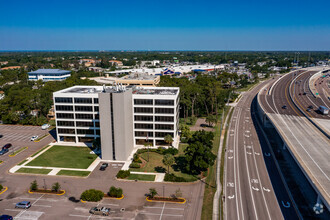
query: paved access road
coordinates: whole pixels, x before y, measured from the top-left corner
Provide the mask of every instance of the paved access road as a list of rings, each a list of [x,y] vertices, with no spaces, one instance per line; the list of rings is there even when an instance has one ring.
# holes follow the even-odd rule
[[[225,200],[224,205],[225,219],[283,219],[283,215],[288,219],[298,219],[295,209],[293,208],[277,169],[266,140],[260,133],[260,129],[256,122],[255,108],[252,102],[258,92],[266,83],[262,83],[250,91],[244,94],[236,106],[229,126],[225,166],[225,173],[224,190]],[[272,79],[272,83],[277,79]]]

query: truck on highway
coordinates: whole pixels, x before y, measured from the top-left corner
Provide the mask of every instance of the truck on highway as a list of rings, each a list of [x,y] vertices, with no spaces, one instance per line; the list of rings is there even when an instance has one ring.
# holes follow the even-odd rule
[[[323,106],[319,106],[319,109],[318,110],[324,115],[328,115],[329,113],[329,109],[327,107]]]

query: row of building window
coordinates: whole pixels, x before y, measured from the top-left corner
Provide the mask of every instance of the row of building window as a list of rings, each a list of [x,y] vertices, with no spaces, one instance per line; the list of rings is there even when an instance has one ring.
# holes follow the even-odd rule
[[[94,123],[93,122],[77,121],[76,122],[72,121],[57,121],[57,126],[68,127],[75,127],[75,125],[76,123],[76,127],[94,127]],[[99,122],[95,122],[95,127],[100,127],[100,123]]]
[[[141,131],[135,131],[135,136],[138,137],[153,137],[153,132]],[[173,138],[174,134],[173,132],[155,132],[155,137],[158,138],[162,138],[168,135],[172,136]]]
[[[99,114],[95,114],[94,118],[93,117],[94,114],[75,114],[75,118],[77,119],[99,119]],[[56,118],[59,119],[74,119],[74,114],[72,113],[56,113]]]
[[[61,134],[81,134],[94,135],[94,129],[77,129],[77,131],[75,131],[75,129],[58,128],[58,133]],[[95,133],[96,135],[100,135],[100,131],[99,129],[95,129]]]
[[[56,111],[71,111],[72,113],[73,109],[73,106],[69,105],[56,105]],[[75,111],[88,112],[93,112],[93,107],[91,106],[75,106]],[[99,106],[94,106],[94,111],[97,112],[99,111]]]
[[[174,108],[155,108],[155,114],[174,114]],[[149,108],[135,107],[134,109],[134,113],[153,113],[153,108]]]
[[[154,101],[153,99],[134,99],[134,104],[137,105],[153,105]],[[170,106],[174,106],[174,100],[166,100],[156,99],[155,101],[155,105]]]
[[[155,130],[174,130],[174,125],[172,124],[156,124],[155,126]],[[153,124],[145,124],[135,123],[134,125],[135,129],[154,129],[154,128]]]
[[[93,102],[93,98],[73,98],[75,99],[68,97],[55,97],[55,103],[73,103],[73,99],[74,101],[74,103],[88,104],[92,104]],[[94,98],[94,104],[95,104],[99,103],[98,98]]]
[[[160,122],[174,122],[174,117],[172,116],[147,116],[139,115],[135,115],[134,118],[135,121],[148,121],[153,122],[151,121]]]

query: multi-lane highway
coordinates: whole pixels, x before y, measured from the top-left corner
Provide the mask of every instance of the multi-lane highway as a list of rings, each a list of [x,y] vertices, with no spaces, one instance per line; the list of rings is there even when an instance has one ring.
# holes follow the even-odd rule
[[[330,188],[330,168],[328,160],[330,153],[330,143],[328,138],[308,120],[305,116],[309,117],[312,121],[329,123],[329,117],[319,114],[317,111],[307,111],[308,106],[312,105],[314,110],[320,105],[324,104],[320,98],[314,98],[309,91],[308,86],[309,78],[317,71],[300,70],[288,74],[282,77],[275,83],[271,83],[259,93],[259,102],[267,117],[275,127],[289,151],[325,204],[329,206],[330,196],[329,198]],[[269,91],[267,87],[272,87]],[[304,116],[301,111],[305,112]]]
[[[225,198],[224,207],[225,219],[284,219],[299,219],[295,209],[279,173],[272,155],[269,144],[264,136],[256,118],[256,107],[252,104],[255,97],[258,92],[266,83],[262,83],[250,91],[244,94],[235,108],[232,117],[229,127],[225,164],[225,171],[224,192]],[[270,81],[272,82],[276,80],[276,79]]]

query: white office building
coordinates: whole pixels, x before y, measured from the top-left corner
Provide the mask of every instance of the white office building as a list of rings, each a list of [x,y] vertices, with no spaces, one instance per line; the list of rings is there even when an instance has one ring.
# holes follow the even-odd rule
[[[28,79],[33,81],[40,80],[45,81],[43,82],[50,81],[61,81],[66,79],[71,76],[71,71],[56,69],[38,69],[38,70],[30,72],[28,72]]]
[[[113,86],[107,87],[103,86],[75,86],[54,93],[54,101],[56,120],[57,142],[69,142],[91,144],[95,138],[101,137],[101,150],[103,159],[125,161],[134,149],[149,144],[155,147],[168,145],[164,141],[164,137],[168,135],[172,136],[173,140],[172,146],[178,147],[179,139],[178,135],[179,115],[179,88],[175,87],[159,87]]]

